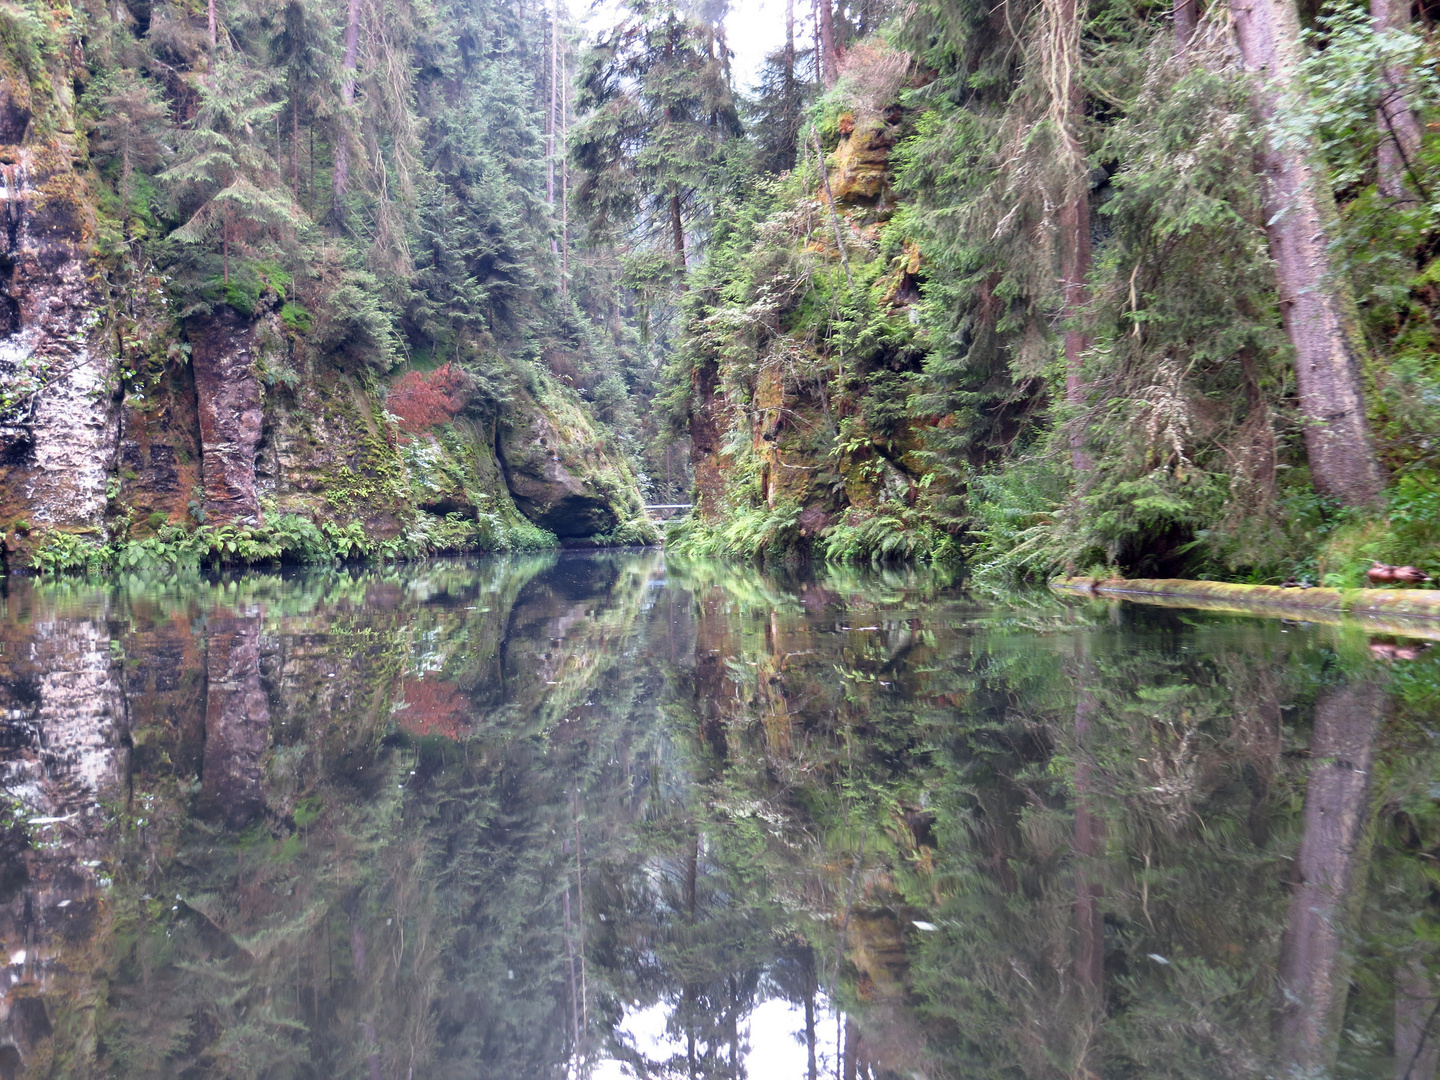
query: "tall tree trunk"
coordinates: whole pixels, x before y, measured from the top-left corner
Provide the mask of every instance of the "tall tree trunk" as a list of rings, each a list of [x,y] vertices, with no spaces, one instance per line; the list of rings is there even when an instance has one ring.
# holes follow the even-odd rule
[[[559,136],[561,179],[561,268],[560,291],[562,296],[568,295],[568,155],[567,142],[568,134],[567,95],[568,79],[564,51],[560,50],[560,91],[559,114],[560,129]]]
[[[672,243],[678,266],[682,271],[686,266],[685,237],[681,207],[681,200],[678,191],[672,193],[669,204],[672,234]]]
[[[545,123],[547,170],[546,195],[547,205],[554,206],[555,180],[555,133],[557,86],[558,82],[557,66],[558,46],[558,3],[557,10],[551,15],[551,26],[549,60],[549,97]]]
[[[292,186],[295,201],[298,207],[300,190],[299,182],[300,170],[300,147],[298,117],[298,98],[292,101]]]
[[[215,0],[207,0],[208,41],[212,55],[217,48],[218,40],[216,6]]]
[[[833,88],[838,79],[838,55],[835,36],[833,10],[830,0],[815,0],[817,14],[818,38],[822,79],[825,89]]]
[[[805,998],[804,1003],[805,1025],[805,1034],[807,1050],[807,1080],[818,1080],[817,1045],[817,1023],[815,1000],[817,988],[815,970],[815,963],[813,951],[807,951],[805,965]]]
[[[1346,941],[1355,890],[1364,877],[1364,867],[1370,848],[1367,839],[1373,746],[1380,724],[1392,706],[1384,686],[1363,681],[1329,691],[1317,705],[1309,752],[1311,763],[1303,810],[1304,831],[1294,865],[1295,880],[1282,939],[1277,974],[1282,1003],[1276,1014],[1276,1031],[1281,1075],[1328,1075],[1334,1059],[1348,987]]]
[[[1063,99],[1054,103],[1054,113],[1065,140],[1070,173],[1059,218],[1060,269],[1062,293],[1061,320],[1068,324],[1064,334],[1067,402],[1079,412],[1085,408],[1087,394],[1083,376],[1083,356],[1089,345],[1088,336],[1076,323],[1090,300],[1087,281],[1092,262],[1089,171],[1080,135],[1084,114],[1084,92],[1081,76],[1080,28],[1081,12],[1077,0],[1050,0],[1056,40],[1053,70],[1064,80],[1061,89]],[[1093,465],[1085,447],[1085,424],[1077,415],[1068,433],[1074,469],[1086,473]]]
[[[1284,325],[1296,352],[1295,373],[1312,481],[1317,491],[1348,506],[1376,506],[1385,482],[1371,442],[1360,372],[1362,346],[1351,299],[1332,262],[1328,245],[1336,211],[1328,179],[1313,147],[1268,139],[1262,158],[1266,184],[1264,203],[1270,252],[1275,263]],[[1292,86],[1299,53],[1299,26],[1293,0],[1229,0],[1243,64],[1254,74],[1254,98],[1261,121],[1270,128]]]
[[[1437,1014],[1440,1010],[1440,995],[1422,957],[1413,957],[1398,963],[1396,970],[1395,1021],[1394,1038],[1395,1060],[1394,1080],[1435,1080],[1440,1059],[1440,1032],[1436,1032]]]
[[[784,52],[784,71],[783,92],[787,103],[791,100],[795,83],[796,54],[795,35],[795,19],[794,0],[786,0],[786,13],[785,17],[786,33],[786,40]]]
[[[359,0],[348,0],[344,55],[343,62],[342,98],[347,114],[354,103],[358,54],[359,18]],[[339,211],[348,188],[349,171],[348,144],[348,133],[342,120],[342,127],[336,140],[333,182],[333,198],[335,209]]]
[[[1412,186],[1421,140],[1421,128],[1418,118],[1406,99],[1407,73],[1397,64],[1384,70],[1384,94],[1376,114],[1381,138],[1377,156],[1378,188],[1382,195],[1398,202],[1416,202],[1416,193]],[[1373,29],[1378,33],[1407,28],[1411,21],[1411,0],[1370,0]]]
[[[1199,9],[1198,0],[1173,0],[1173,18],[1176,43],[1176,55],[1184,54],[1198,25]]]

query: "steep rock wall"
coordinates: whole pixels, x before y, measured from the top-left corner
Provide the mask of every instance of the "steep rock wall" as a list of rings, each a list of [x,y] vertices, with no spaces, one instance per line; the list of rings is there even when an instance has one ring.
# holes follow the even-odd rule
[[[201,443],[205,522],[213,524],[259,524],[260,512],[256,488],[256,454],[260,441],[262,424],[261,391],[255,371],[255,323],[227,305],[220,305],[210,316],[190,319],[185,328],[192,348],[191,357]]]
[[[895,328],[912,324],[906,309],[919,298],[920,257],[914,243],[905,243],[868,290],[872,324],[861,331],[819,327],[791,309],[773,315],[775,326],[801,324],[782,333],[767,325],[753,330],[755,341],[699,357],[692,375],[689,427],[696,493],[696,521],[711,530],[729,521],[737,510],[764,511],[786,521],[785,545],[804,550],[840,525],[855,527],[902,513],[917,502],[919,478],[925,475],[923,429],[894,405],[905,402],[920,359]],[[797,257],[815,259],[835,276],[834,287],[863,292],[865,264],[876,257],[895,207],[891,154],[905,132],[905,116],[900,106],[877,106],[840,116],[836,144],[804,207],[813,225],[802,237],[777,224],[769,234],[789,237],[794,247],[781,258],[765,232],[746,262],[778,267],[776,279],[756,286],[755,307],[770,305],[775,294],[799,295],[803,290],[794,276]],[[849,265],[842,264],[836,235],[845,245]]]
[[[114,467],[119,408],[113,391],[115,356],[102,326],[86,253],[94,218],[83,180],[75,170],[74,120],[65,97],[56,100],[49,139],[33,138],[28,96],[15,79],[0,79],[0,195],[5,231],[0,241],[0,383],[4,386],[7,407],[0,417],[0,514],[6,522],[93,533],[102,531],[108,478]]]
[[[0,555],[11,570],[24,569],[69,536],[94,545],[121,545],[179,527],[259,526],[287,514],[364,535],[364,543],[344,550],[381,550],[397,554],[528,546],[545,540],[532,523],[568,541],[608,537],[653,540],[634,477],[622,454],[604,444],[577,396],[527,360],[510,363],[511,383],[499,403],[466,390],[434,422],[405,426],[388,409],[392,379],[314,347],[303,329],[280,319],[281,298],[269,292],[248,312],[221,302],[179,321],[163,274],[113,253],[127,247],[96,239],[118,225],[97,211],[102,183],[92,174],[63,57],[47,77],[20,73],[0,49],[0,379]]]

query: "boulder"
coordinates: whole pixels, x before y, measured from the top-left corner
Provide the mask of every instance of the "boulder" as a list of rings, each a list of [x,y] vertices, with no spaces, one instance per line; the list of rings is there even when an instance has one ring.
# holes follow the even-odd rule
[[[610,532],[619,524],[620,515],[603,489],[595,481],[594,468],[585,460],[583,447],[576,445],[573,431],[562,434],[549,415],[536,407],[502,420],[498,430],[497,449],[509,490],[518,508],[534,523],[563,539],[579,539]]]

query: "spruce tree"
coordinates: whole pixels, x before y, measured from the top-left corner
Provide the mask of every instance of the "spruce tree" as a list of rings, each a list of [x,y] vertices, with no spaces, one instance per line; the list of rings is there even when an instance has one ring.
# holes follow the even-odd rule
[[[576,104],[582,118],[571,136],[571,152],[580,175],[576,190],[576,204],[592,217],[592,228],[600,234],[625,235],[642,243],[660,241],[670,248],[676,273],[684,272],[689,234],[704,223],[710,189],[714,188],[730,140],[740,135],[740,124],[718,30],[723,11],[704,17],[670,0],[631,0],[618,26],[601,36],[583,61]]]

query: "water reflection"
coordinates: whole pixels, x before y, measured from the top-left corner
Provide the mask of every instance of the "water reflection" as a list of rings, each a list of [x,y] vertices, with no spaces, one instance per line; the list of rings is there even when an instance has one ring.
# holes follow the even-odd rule
[[[0,783],[0,1077],[759,1078],[1393,1077],[1434,1080],[1440,1048],[1440,874],[1439,650],[1422,649],[1425,627],[1302,624],[1214,613],[972,594],[925,571],[775,576],[748,567],[666,561],[654,552],[548,555],[353,571],[103,584],[9,580],[0,607]]]

